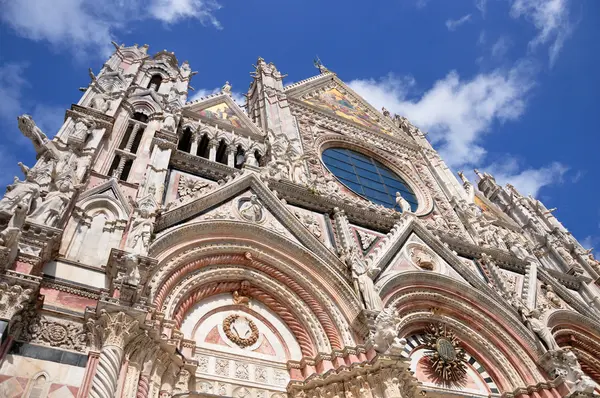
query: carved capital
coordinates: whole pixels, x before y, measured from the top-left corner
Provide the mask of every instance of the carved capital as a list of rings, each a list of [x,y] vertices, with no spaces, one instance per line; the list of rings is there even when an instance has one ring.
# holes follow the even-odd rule
[[[19,285],[10,285],[5,282],[0,282],[0,319],[6,320],[10,321],[13,317],[23,310],[27,303],[33,299],[34,295],[34,290],[31,288],[24,288]]]
[[[88,333],[88,339],[97,350],[107,346],[115,346],[123,349],[129,341],[139,330],[139,322],[129,315],[121,311],[110,313],[102,308],[99,316],[95,319],[90,319],[87,321]]]

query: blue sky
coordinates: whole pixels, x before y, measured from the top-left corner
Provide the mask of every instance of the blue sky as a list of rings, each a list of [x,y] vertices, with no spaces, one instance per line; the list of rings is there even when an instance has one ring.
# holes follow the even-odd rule
[[[258,56],[274,62],[290,83],[317,74],[311,62],[317,54],[327,66],[374,105],[406,116],[428,134],[454,171],[477,168],[493,173],[501,183],[511,182],[523,192],[537,195],[549,208],[558,207],[556,215],[574,235],[588,246],[600,247],[600,168],[597,161],[600,139],[596,119],[600,106],[600,50],[600,0],[383,0],[375,2],[336,1],[214,0],[108,0],[101,2],[78,0],[0,0],[0,183],[7,184],[18,171],[17,160],[31,165],[35,159],[30,145],[17,130],[16,115],[29,112],[48,135],[54,136],[64,117],[64,110],[79,99],[79,87],[89,84],[88,66],[97,72],[112,49],[111,42],[149,44],[151,53],[164,49],[174,51],[180,61],[187,60],[198,73],[191,81],[197,95],[210,93],[229,79],[237,96],[248,88],[252,66]]]

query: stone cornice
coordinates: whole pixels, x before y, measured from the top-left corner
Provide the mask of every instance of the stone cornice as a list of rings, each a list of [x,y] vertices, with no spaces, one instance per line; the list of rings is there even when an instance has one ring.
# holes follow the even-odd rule
[[[177,150],[172,153],[170,161],[171,166],[185,172],[214,180],[222,179],[240,172],[239,170],[220,163],[208,160],[199,156],[195,156],[182,151]]]

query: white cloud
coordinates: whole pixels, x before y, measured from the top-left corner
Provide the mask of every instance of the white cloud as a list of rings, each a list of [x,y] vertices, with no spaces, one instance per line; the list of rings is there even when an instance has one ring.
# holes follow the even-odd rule
[[[454,20],[448,19],[445,24],[449,31],[453,31],[457,29],[460,26],[467,22],[471,19],[471,14],[468,14],[456,20]]]
[[[503,58],[507,52],[511,45],[511,40],[504,36],[501,36],[494,44],[491,49],[491,53],[494,58]]]
[[[196,89],[193,95],[189,97],[188,101],[192,102],[193,101],[198,100],[209,95],[216,94],[222,92],[220,87],[212,89]],[[238,92],[232,91],[231,95],[235,102],[242,107],[246,103],[246,99],[243,94]]]
[[[530,41],[529,45],[532,50],[543,44],[550,43],[549,50],[549,57],[550,65],[553,65],[566,40],[572,34],[573,26],[569,14],[569,0],[514,0],[512,4],[510,13],[513,18],[523,17],[532,22],[538,31],[536,37]]]
[[[531,168],[521,169],[518,161],[509,156],[501,163],[494,163],[486,167],[485,170],[493,175],[497,182],[502,185],[508,183],[516,187],[519,192],[524,195],[530,194],[536,197],[542,187],[562,182],[564,176],[568,169],[568,167],[558,162],[554,162],[547,166],[539,168]]]
[[[218,29],[222,28],[221,24],[215,17],[213,13],[222,7],[216,1],[210,0],[154,0],[150,7],[150,12],[153,17],[167,23],[174,23],[181,19],[192,18],[198,19],[203,23],[209,23]]]
[[[78,57],[97,54],[104,57],[111,52],[110,42],[115,39],[117,32],[130,27],[129,23],[137,19],[151,18],[170,24],[186,18],[193,18],[220,28],[220,25],[213,13],[221,7],[213,0],[151,0],[150,4],[141,0],[126,1],[118,0],[107,0],[100,2],[80,0],[56,0],[50,1],[28,0],[3,1],[3,11],[0,16],[4,23],[10,26],[18,35],[37,41],[45,41],[57,48],[70,50]]]
[[[376,108],[385,107],[392,112],[408,117],[410,121],[423,130],[429,132],[428,137],[436,147],[447,164],[456,170],[478,167],[495,175],[497,180],[502,183],[510,182],[524,193],[538,194],[540,187],[559,182],[568,168],[558,162],[537,169],[523,167],[516,160],[509,157],[504,162],[486,166],[486,150],[483,146],[482,137],[490,131],[494,124],[518,119],[525,110],[527,97],[534,84],[534,68],[528,61],[521,61],[508,70],[498,70],[465,80],[453,71],[415,98],[409,95],[415,90],[416,82],[410,77],[400,78],[392,74],[380,79],[354,80],[347,84]]]
[[[392,74],[380,79],[354,80],[348,84],[377,108],[384,106],[392,112],[407,116],[413,123],[429,133],[429,137],[438,147],[443,157],[450,166],[475,165],[481,162],[486,152],[480,144],[481,136],[488,132],[493,123],[517,119],[524,111],[526,97],[533,85],[532,68],[528,62],[521,62],[508,70],[498,70],[485,74],[480,74],[469,80],[462,80],[456,71],[452,71],[444,78],[438,81],[418,98],[410,99],[408,95],[414,84],[411,80],[401,79]]]
[[[475,5],[477,9],[481,12],[483,18],[485,16],[487,5],[487,0],[475,0]]]
[[[477,43],[479,45],[483,45],[486,43],[487,39],[485,30],[482,30],[479,35]]]
[[[581,245],[586,249],[594,249],[592,252],[595,258],[598,259],[600,256],[600,235],[589,235],[584,238],[584,239],[580,241]]]
[[[23,72],[27,65],[23,63],[7,63],[0,66],[0,118],[8,121],[12,119],[16,122],[16,115],[21,111],[22,91],[28,85],[27,80],[23,77]]]

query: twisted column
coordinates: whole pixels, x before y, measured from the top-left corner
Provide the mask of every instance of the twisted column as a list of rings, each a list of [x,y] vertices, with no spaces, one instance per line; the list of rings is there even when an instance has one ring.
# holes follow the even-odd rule
[[[142,373],[139,378],[138,385],[138,389],[136,394],[136,398],[147,398],[149,390],[149,374],[146,374]]]
[[[124,347],[130,339],[138,330],[138,322],[130,316],[122,312],[112,313],[102,310],[96,321],[89,321],[88,326],[91,330],[91,335],[93,342],[97,344],[101,342],[100,356],[96,372],[92,380],[92,384],[89,396],[93,398],[109,398],[114,397],[117,387],[117,383],[124,355]]]

